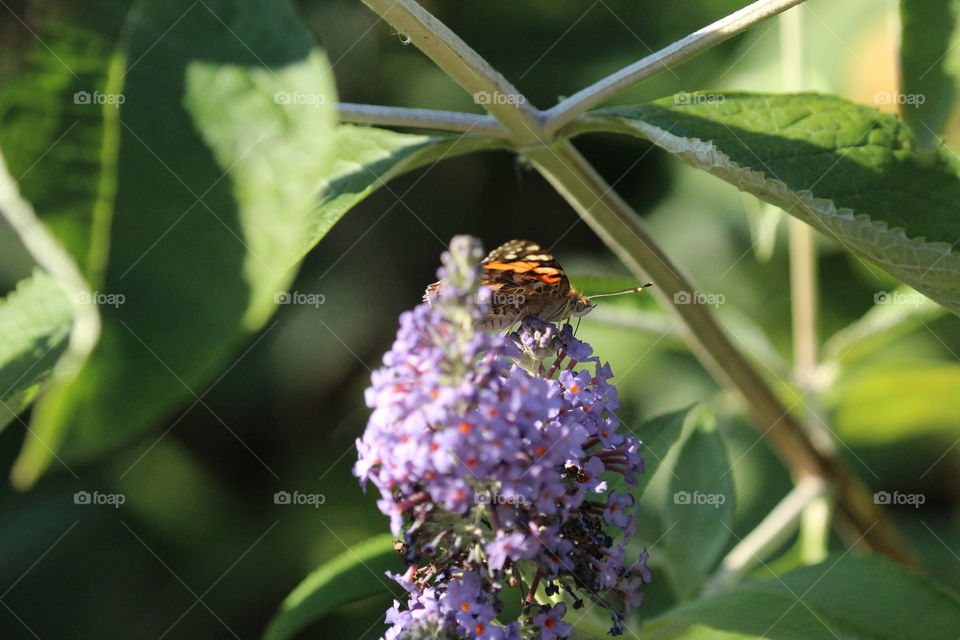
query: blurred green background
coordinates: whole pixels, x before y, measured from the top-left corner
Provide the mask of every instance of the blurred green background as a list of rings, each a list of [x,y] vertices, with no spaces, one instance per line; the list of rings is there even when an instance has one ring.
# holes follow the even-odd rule
[[[630,280],[608,251],[539,175],[505,152],[460,157],[405,175],[357,206],[307,257],[293,290],[326,296],[323,306],[284,305],[198,405],[174,414],[133,446],[69,473],[59,466],[30,493],[0,492],[0,638],[257,638],[281,599],[317,564],[344,553],[347,546],[386,530],[387,523],[352,477],[353,443],[366,423],[363,389],[393,337],[398,313],[418,304],[424,285],[432,281],[445,241],[459,232],[479,236],[489,248],[514,237],[531,239],[551,248],[586,294]],[[931,316],[890,340],[853,350],[833,376],[819,408],[842,439],[841,452],[853,468],[877,490],[924,493],[925,505],[892,510],[930,572],[960,590],[960,523],[957,516],[960,482],[960,322],[955,316]],[[755,227],[764,214],[758,201],[711,177],[680,166],[641,141],[595,135],[577,141],[584,153],[651,225],[656,237],[704,293],[722,296],[719,318],[785,391],[790,359],[790,309],[785,223],[758,239]],[[687,0],[676,2],[489,0],[481,3],[423,2],[541,107],[746,4],[739,0]],[[578,333],[612,364],[624,407],[619,416],[631,428],[650,416],[703,400],[731,410],[723,422],[739,496],[737,534],[741,536],[790,489],[790,479],[739,412],[737,400],[722,394],[682,344],[676,325],[647,298],[609,300],[582,322]],[[358,1],[297,2],[299,11],[329,53],[342,101],[477,111],[472,99]],[[804,17],[806,88],[833,92],[870,105],[876,92],[895,90],[895,58],[885,2],[810,0]],[[617,98],[632,104],[684,90],[717,89],[782,90],[778,30],[774,20]],[[878,291],[891,291],[898,283],[820,238],[821,329],[824,340],[871,309]],[[391,597],[385,585],[383,596],[345,608],[305,632],[302,637],[377,638]],[[34,267],[10,228],[0,229],[0,280],[7,291]],[[74,505],[73,493],[80,490],[124,494],[122,507]],[[9,468],[24,436],[24,426],[14,423],[0,435],[3,468]],[[322,493],[327,500],[319,507],[274,504],[275,491]],[[652,584],[644,617],[671,601],[666,583]],[[20,27],[6,14],[2,32],[15,34]]]

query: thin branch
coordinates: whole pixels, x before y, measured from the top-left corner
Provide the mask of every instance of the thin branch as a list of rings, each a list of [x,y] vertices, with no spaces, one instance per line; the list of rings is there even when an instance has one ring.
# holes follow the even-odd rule
[[[794,365],[794,378],[805,391],[812,389],[817,368],[817,269],[815,240],[812,229],[806,224],[794,218],[790,218],[789,231],[789,245]],[[804,85],[803,44],[802,16],[798,10],[783,15],[779,18],[782,73],[785,90],[792,92],[802,91]]]
[[[801,520],[799,537],[801,561],[808,565],[817,564],[824,561],[829,554],[829,542],[833,509],[833,502],[830,496],[825,495],[811,501],[805,506]]]
[[[432,130],[482,134],[500,138],[510,137],[507,131],[493,116],[449,111],[381,106],[347,103],[338,103],[337,107],[339,112],[341,121],[360,124],[405,127]]]
[[[819,344],[817,326],[818,322],[817,250],[814,231],[809,225],[792,216],[788,216],[791,310],[794,364],[793,377],[804,393],[809,394],[808,411],[803,423],[817,448],[830,455],[836,455],[836,446],[832,433],[826,428],[822,413],[819,395],[815,389],[818,366],[818,356]],[[782,71],[785,90],[791,92],[803,91],[804,83],[802,6],[779,17]]]
[[[818,355],[817,322],[817,271],[815,237],[812,228],[804,222],[792,217],[789,220],[789,241],[793,345],[794,359],[794,378],[805,391],[812,389],[815,385]]]
[[[541,144],[541,115],[516,88],[450,29],[413,0],[363,0],[366,5],[379,15],[430,58],[492,115],[502,123],[518,146]]]
[[[798,528],[808,507],[816,501],[825,498],[828,494],[829,485],[820,478],[808,477],[800,480],[788,495],[744,538],[726,555],[717,570],[704,586],[704,594],[710,594],[728,587],[736,583],[753,568],[759,564],[764,563],[767,556],[778,549]]]
[[[818,324],[819,304],[817,250],[815,234],[812,227],[794,217],[788,217],[791,307],[794,363],[793,378],[804,394],[808,394],[807,413],[801,419],[814,446],[828,456],[837,456],[837,445],[832,432],[827,428],[819,391],[816,387],[819,355]],[[803,13],[805,7],[799,6],[792,11],[786,12],[779,17],[782,74],[784,89],[790,92],[801,92],[805,86]],[[802,562],[813,565],[823,560],[827,553],[833,503],[824,495],[804,505],[801,521],[799,543]]]
[[[670,68],[686,61],[728,39],[804,1],[800,0],[757,0],[757,1],[614,73],[585,88],[544,112],[546,134],[551,136],[582,113],[603,103],[615,95]]]

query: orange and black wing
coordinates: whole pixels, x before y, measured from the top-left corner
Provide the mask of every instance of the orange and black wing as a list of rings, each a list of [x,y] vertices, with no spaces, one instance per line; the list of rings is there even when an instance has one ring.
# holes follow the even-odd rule
[[[528,240],[512,240],[491,251],[481,264],[485,284],[494,288],[498,285],[513,284],[533,289],[548,289],[550,294],[561,298],[567,295],[570,289],[569,282],[563,269],[552,255],[543,251],[539,245]]]

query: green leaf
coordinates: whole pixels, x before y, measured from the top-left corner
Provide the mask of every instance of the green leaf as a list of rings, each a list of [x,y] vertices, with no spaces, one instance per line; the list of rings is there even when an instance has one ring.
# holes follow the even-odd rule
[[[106,258],[115,165],[118,100],[122,100],[122,78],[115,50],[130,0],[92,0],[83,4],[66,0],[20,3],[23,25],[9,17],[4,39],[0,40],[0,56],[6,62],[0,69],[0,147],[21,193],[33,206],[59,242],[63,244],[94,288]]]
[[[871,369],[841,383],[823,399],[836,410],[834,420],[838,433],[847,441],[863,444],[880,444],[903,438],[909,438],[933,433],[942,435],[952,441],[958,436],[957,417],[960,413],[960,366],[953,364],[916,365]]]
[[[342,125],[336,129],[336,157],[333,167],[321,185],[319,203],[307,221],[308,227],[302,234],[303,239],[297,258],[307,253],[349,209],[364,199],[372,192],[397,176],[443,159],[477,151],[505,148],[505,143],[496,139],[473,135],[432,136],[400,133],[384,129],[350,125]]]
[[[775,579],[745,584],[720,594],[678,606],[648,623],[642,635],[643,639],[764,637],[773,640],[835,640],[839,638],[870,640],[901,640],[905,638],[923,638],[927,640],[954,639],[960,626],[960,599],[929,578],[874,556],[833,558],[814,566],[800,569]]]
[[[918,148],[926,155],[933,156],[957,96],[957,82],[960,69],[960,53],[954,46],[960,33],[960,0],[900,0],[901,35],[900,40],[900,59],[901,93],[896,97],[900,112],[905,122],[911,126],[918,142]]]
[[[71,335],[66,348],[56,365],[58,377],[46,387],[45,401],[33,414],[34,425],[42,420],[41,416],[53,414],[63,408],[53,391],[68,387],[76,378],[79,368],[85,361],[96,343],[100,330],[100,318],[95,304],[91,304],[92,295],[83,278],[75,261],[57,241],[37,216],[31,205],[21,195],[15,181],[8,171],[4,158],[0,153],[0,211],[42,268],[46,269],[54,279],[72,308],[73,323]],[[28,390],[16,399],[17,407],[11,407],[10,412],[20,412],[37,394]],[[47,452],[41,455],[52,456],[49,443],[39,438],[33,429],[28,429],[28,438],[35,438]]]
[[[762,202],[747,194],[743,194],[743,202],[751,238],[751,246],[758,261],[764,263],[769,262],[773,255],[776,247],[777,229],[781,220],[784,216],[779,208]]]
[[[270,622],[263,636],[263,640],[286,640],[307,626],[340,606],[382,593],[390,593],[389,583],[384,573],[389,570],[398,570],[402,569],[397,552],[393,549],[393,536],[381,535],[367,540],[320,567],[309,575],[287,596]]]
[[[710,415],[704,413],[696,428],[683,444],[675,465],[663,511],[666,553],[665,565],[675,591],[680,598],[687,599],[699,591],[708,573],[714,566],[725,548],[733,526],[734,506],[734,491],[732,474],[725,447]]]
[[[5,157],[0,175],[3,212],[40,265],[57,279],[73,305],[74,332],[58,369],[59,377],[45,388],[50,391],[70,384],[99,337],[100,319],[95,305],[81,303],[92,296],[91,286],[98,288],[106,258],[115,181],[117,138],[122,82],[121,65],[115,49],[130,1],[98,0],[82,4],[61,0],[23,3],[8,11],[19,13],[0,43],[0,57],[7,63],[0,68],[0,146]],[[19,412],[37,397],[38,385],[22,393],[12,409]],[[56,412],[59,404],[51,399],[34,413],[34,418]],[[41,361],[36,370],[52,371]],[[30,204],[36,203],[40,216]]]
[[[847,366],[877,351],[894,341],[943,315],[943,309],[920,294],[906,287],[900,287],[892,291],[879,291],[875,293],[875,306],[857,320],[832,336],[824,345],[822,358],[826,366]]]
[[[736,93],[703,94],[695,93],[637,106],[606,109],[592,113],[570,127],[567,132],[611,131],[643,137],[697,168],[703,169],[791,213],[857,254],[873,262],[956,313],[960,313],[960,257],[952,247],[960,240],[960,218],[955,214],[960,191],[956,159],[942,148],[932,164],[923,163],[908,129],[896,117],[834,97],[813,94],[771,95]]]
[[[681,437],[685,420],[693,406],[682,409],[655,417],[643,423],[633,434],[642,440],[644,446],[641,451],[645,467],[644,473],[638,476],[636,485],[629,489],[636,499],[640,499],[661,464]]]
[[[70,301],[64,291],[52,277],[37,269],[31,277],[18,283],[16,290],[0,301],[0,430],[25,408],[36,394],[40,385],[52,372],[57,361],[66,348],[73,319]]]
[[[204,2],[149,0],[138,5],[127,26],[122,54],[125,100],[119,111],[117,176],[107,269],[97,292],[104,325],[100,341],[72,384],[51,389],[41,401],[54,408],[35,412],[33,428],[13,471],[19,485],[30,485],[62,445],[67,457],[88,457],[114,447],[147,429],[185,400],[200,401],[203,386],[222,368],[248,335],[263,325],[275,307],[275,297],[289,285],[306,224],[315,205],[317,181],[332,165],[335,123],[333,78],[325,58],[290,6],[262,0]]]

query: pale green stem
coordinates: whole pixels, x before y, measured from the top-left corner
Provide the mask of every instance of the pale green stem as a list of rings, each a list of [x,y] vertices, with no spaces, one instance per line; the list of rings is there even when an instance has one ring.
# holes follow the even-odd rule
[[[805,392],[813,389],[817,365],[817,271],[815,239],[810,226],[790,216],[789,234],[790,238],[790,268],[794,365],[795,378]],[[799,7],[783,14],[779,19],[783,78],[785,89],[790,92],[800,91],[803,87],[803,68],[802,17]]]
[[[823,479],[809,476],[800,480],[791,492],[745,537],[725,556],[717,570],[704,587],[704,594],[710,594],[727,588],[737,583],[749,572],[756,567],[766,562],[769,555],[781,547],[798,529],[802,522],[806,521],[808,509],[811,505],[821,505],[817,514],[822,514],[822,506],[828,502],[828,485]]]
[[[833,506],[831,496],[824,494],[812,500],[806,507],[803,512],[800,532],[801,558],[804,564],[811,565],[824,561],[828,555],[830,527]]]
[[[803,424],[816,447],[831,456],[836,456],[836,445],[821,413],[817,382],[819,342],[817,326],[819,298],[818,287],[817,251],[813,229],[808,224],[788,215],[788,223],[794,366],[794,378],[805,395],[804,406],[807,412]],[[793,92],[804,90],[803,31],[803,7],[799,6],[780,16],[780,31],[782,70],[785,91]],[[831,517],[831,505],[826,497],[810,503],[804,511],[800,540],[804,562],[818,561],[825,552],[824,527],[828,530]]]
[[[360,124],[405,127],[432,130],[480,134],[500,138],[510,137],[507,131],[493,116],[458,112],[427,109],[418,109],[346,103],[338,103],[337,107],[341,121]]]

